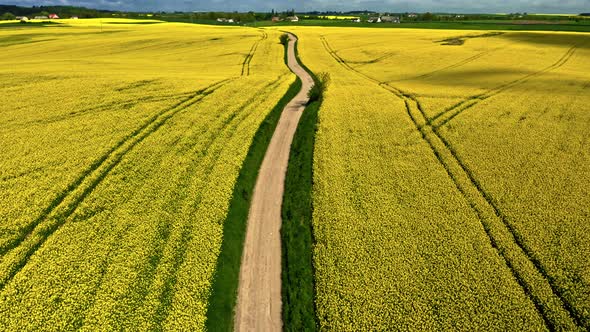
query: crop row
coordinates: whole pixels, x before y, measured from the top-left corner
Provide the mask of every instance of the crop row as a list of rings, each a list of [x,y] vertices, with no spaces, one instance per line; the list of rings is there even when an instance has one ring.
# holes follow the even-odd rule
[[[437,327],[457,328],[458,324],[475,324],[465,308],[458,317],[445,316],[444,312],[454,312],[455,304],[441,310],[441,304],[425,304],[424,311],[409,313],[416,321],[408,323],[404,318],[361,313],[356,306],[361,302],[365,308],[373,303],[390,308],[391,303],[401,304],[396,296],[385,302],[381,300],[387,293],[371,296],[367,290],[377,288],[400,291],[397,287],[389,288],[400,281],[387,276],[377,283],[358,280],[358,275],[372,274],[384,264],[380,255],[386,255],[392,245],[382,239],[393,231],[415,238],[409,230],[420,226],[402,227],[398,219],[408,212],[414,219],[421,209],[413,201],[436,195],[437,190],[423,191],[434,183],[445,183],[440,179],[433,179],[433,171],[404,173],[401,179],[391,177],[405,168],[415,169],[429,165],[418,152],[400,154],[408,135],[408,124],[383,132],[379,131],[402,112],[410,122],[409,128],[418,133],[422,140],[416,147],[425,144],[428,149],[420,152],[432,157],[444,173],[437,176],[450,180],[451,189],[447,185],[436,188],[446,193],[446,198],[429,201],[431,212],[422,216],[433,227],[446,218],[439,210],[442,204],[449,206],[453,200],[464,200],[467,206],[458,209],[457,221],[466,222],[480,231],[473,231],[488,240],[486,245],[479,245],[482,252],[470,254],[498,258],[498,268],[506,278],[513,280],[513,290],[522,295],[518,301],[528,302],[526,319],[507,322],[515,313],[498,311],[489,323],[501,329],[520,324],[521,328],[532,329],[540,323],[550,329],[582,330],[586,325],[584,297],[563,284],[547,268],[548,262],[540,262],[535,236],[529,233],[497,199],[498,190],[491,195],[489,177],[482,183],[478,173],[490,168],[482,154],[489,150],[480,150],[476,159],[468,141],[457,135],[454,122],[449,124],[450,129],[438,128],[454,118],[456,111],[474,101],[458,102],[466,91],[479,89],[478,96],[489,106],[504,92],[520,91],[522,85],[534,79],[544,78],[553,71],[560,70],[576,52],[577,47],[566,48],[564,53],[545,68],[519,77],[510,71],[496,87],[484,88],[451,89],[450,100],[457,105],[449,108],[449,117],[440,116],[441,123],[432,117],[438,115],[422,105],[421,96],[436,95],[441,92],[432,89],[439,77],[466,70],[462,66],[476,67],[484,57],[498,57],[492,50],[514,36],[504,36],[486,50],[453,64],[441,64],[442,69],[419,75],[400,83],[386,76],[402,66],[394,60],[405,55],[387,57],[373,65],[371,61],[361,61],[357,43],[342,43],[359,38],[360,45],[381,37],[358,32],[341,31],[324,36],[313,29],[304,29],[303,39],[310,44],[324,48],[324,55],[309,46],[303,60],[316,70],[328,70],[340,80],[331,86],[326,102],[320,113],[320,127],[317,144],[320,148],[325,140],[331,149],[316,148],[314,228],[317,241],[314,258],[317,273],[318,313],[322,326],[352,329],[374,326],[390,327],[433,328],[425,323],[434,318]],[[408,264],[436,264],[438,247],[426,256],[426,262],[414,256],[439,238],[435,236],[423,241],[410,241],[395,236],[389,240],[405,242],[406,250],[401,255]],[[459,271],[450,271],[451,262],[438,273],[433,271],[405,274],[410,280],[432,277],[435,284]],[[405,188],[398,183],[410,181],[414,176],[422,180],[412,189],[416,197],[404,198]],[[375,44],[363,49],[363,53],[379,58],[376,48],[388,55],[391,49]],[[382,181],[373,183],[374,188],[362,190],[371,180],[374,167],[381,170]],[[394,229],[385,230],[371,222],[374,214],[379,215],[383,223],[396,223]],[[353,249],[341,247],[338,243],[355,244],[357,232],[367,243]],[[471,129],[485,141],[485,128],[469,121]],[[401,293],[417,301],[425,295],[415,289]],[[458,285],[445,283],[441,294],[428,294],[435,298],[443,296]],[[354,169],[355,159],[367,159],[372,154],[374,159],[365,160],[363,166]],[[409,50],[428,47],[416,42],[406,44]],[[421,41],[417,30],[396,38],[402,39],[410,35]],[[350,292],[349,284],[359,286],[365,293]],[[348,193],[338,189],[346,182],[353,184]],[[392,215],[387,205],[405,207]],[[552,220],[546,220],[542,226],[552,230]],[[344,47],[335,49],[327,37]],[[468,292],[457,291],[457,296],[475,295]],[[577,45],[583,43],[571,36],[566,36]],[[352,221],[357,221],[343,232],[342,227]],[[346,96],[345,91],[367,91]],[[386,265],[404,270],[404,264]],[[355,59],[351,61],[342,57],[344,52]],[[448,57],[442,49],[438,51],[441,58]],[[505,305],[505,300],[499,299],[498,309]],[[356,100],[366,100],[364,109]],[[457,236],[464,235],[457,224]],[[576,289],[580,289],[581,283],[572,282]],[[516,49],[516,43],[511,40],[507,43]],[[382,95],[384,90],[392,95],[388,98]],[[333,146],[346,146],[341,152]],[[563,47],[555,47],[556,53],[562,52]],[[452,135],[453,143],[448,140],[445,135]],[[396,189],[387,190],[391,182]],[[542,42],[533,34],[534,42]],[[356,112],[367,118],[360,120]],[[404,309],[394,308],[390,314]],[[529,40],[518,41],[525,46]],[[462,149],[458,151],[453,145],[460,145]],[[377,200],[381,208],[374,207]],[[467,82],[472,78],[465,76]]]
[[[146,68],[141,79],[128,80],[124,85],[105,74],[104,81],[112,80],[109,92],[97,91],[96,105],[70,106],[69,111],[85,110],[84,115],[56,118],[56,124],[77,129],[67,131],[69,142],[63,142],[63,157],[75,154],[85,157],[72,167],[68,164],[50,167],[47,159],[38,161],[43,172],[68,175],[48,192],[58,197],[48,202],[31,198],[33,209],[27,213],[2,208],[2,227],[13,227],[13,233],[5,233],[1,265],[0,324],[3,330],[36,330],[48,327],[65,330],[128,329],[151,330],[199,330],[204,328],[211,284],[222,239],[224,222],[236,179],[257,129],[292,81],[282,62],[282,47],[273,41],[260,41],[257,56],[251,59],[249,76],[241,77],[240,53],[246,53],[260,33],[239,29],[243,37],[237,38],[236,31],[218,28],[171,25],[112,34],[109,38],[114,44],[130,46],[126,41],[144,41],[145,47],[135,44],[127,53],[124,46],[113,53],[124,63],[132,56],[138,65],[159,54],[174,53],[170,46],[191,42],[183,51],[198,53],[200,46],[191,39],[202,40],[210,49],[210,56],[193,59],[193,70],[176,77],[176,66],[186,66],[187,60],[172,55],[161,60],[172,68],[169,75],[155,76]],[[131,119],[118,131],[127,133],[119,136],[110,135],[101,149],[87,132],[101,131],[100,124],[119,112]],[[36,126],[55,136],[45,119],[65,113],[63,106],[36,116],[40,119]],[[81,84],[83,78],[61,74],[49,81],[58,85]],[[25,204],[17,198],[18,182],[4,182],[15,204]],[[94,40],[98,58],[109,46],[98,35]],[[152,103],[149,112],[140,113],[143,104],[170,95],[163,104]],[[12,134],[13,140],[26,141],[28,131],[20,130]],[[216,77],[206,69],[213,64],[220,69]],[[67,102],[69,91],[64,90],[55,94]],[[117,64],[105,65],[105,72],[118,71]],[[12,220],[12,215],[18,216],[20,221],[7,226],[4,220]],[[27,149],[43,151],[42,147],[28,143]],[[34,177],[23,175],[33,187],[36,183]],[[218,43],[223,38],[240,41],[236,43]],[[233,48],[236,55],[217,56]],[[119,108],[127,102],[136,103],[129,109]],[[172,35],[181,40],[154,39]],[[62,44],[68,45],[68,38],[63,36]],[[130,72],[143,70],[131,66]],[[12,175],[3,167],[7,179]],[[121,98],[108,98],[119,93]]]

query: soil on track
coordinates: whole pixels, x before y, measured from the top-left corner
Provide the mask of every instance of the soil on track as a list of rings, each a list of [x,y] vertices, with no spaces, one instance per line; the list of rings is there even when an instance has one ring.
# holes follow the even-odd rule
[[[299,65],[295,53],[295,43],[297,38],[290,34],[290,41],[288,47],[288,66],[302,81],[301,91],[287,104],[282,113],[270,143],[259,172],[251,203],[240,271],[238,298],[234,325],[236,331],[281,331],[282,327],[281,310],[281,239],[280,235],[281,213],[284,185],[291,145],[300,117],[308,101],[307,95],[314,83],[313,78]]]

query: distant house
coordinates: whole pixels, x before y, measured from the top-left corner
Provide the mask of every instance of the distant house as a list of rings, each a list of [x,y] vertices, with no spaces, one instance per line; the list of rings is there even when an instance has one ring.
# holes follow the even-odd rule
[[[298,22],[299,20],[300,19],[296,16],[289,16],[288,18],[287,16],[285,20],[287,21],[294,22]]]
[[[396,16],[382,16],[381,18],[380,16],[381,22],[392,23],[400,23],[400,18]]]
[[[234,23],[234,20],[230,18],[230,19],[227,20],[227,23]]]
[[[371,17],[366,21],[369,23],[381,23],[381,17]]]
[[[361,21],[361,19],[359,18],[354,18],[356,19],[352,19],[351,22],[358,23],[362,22]]]
[[[73,19],[76,20],[80,18],[77,16],[73,16],[69,19]]]
[[[50,14],[49,17],[49,19],[59,19],[59,16],[56,14]]]
[[[21,16],[23,17],[16,17],[16,19],[20,21],[22,23],[27,23],[29,20],[29,18],[25,16]]]
[[[406,16],[409,18],[417,18],[418,16],[418,15],[414,13],[411,13]]]
[[[46,16],[35,16],[34,19],[37,20],[45,20],[49,18]]]
[[[217,22],[224,23],[228,23],[229,20],[226,18],[217,18]]]
[[[275,16],[273,17],[272,18],[272,22],[278,22],[282,21],[280,17]]]

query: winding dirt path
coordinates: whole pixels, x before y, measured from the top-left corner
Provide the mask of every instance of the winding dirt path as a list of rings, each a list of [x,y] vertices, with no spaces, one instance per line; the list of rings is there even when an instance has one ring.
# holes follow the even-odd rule
[[[291,144],[302,113],[308,100],[307,95],[313,84],[313,79],[299,64],[295,56],[295,45],[296,37],[290,34],[290,40],[288,48],[288,67],[302,80],[302,89],[287,105],[284,109],[270,143],[259,172],[250,208],[240,273],[238,296],[234,326],[236,331],[281,331],[282,327],[281,310],[281,239],[280,235],[281,219],[281,210],[284,188],[285,175],[287,170]]]

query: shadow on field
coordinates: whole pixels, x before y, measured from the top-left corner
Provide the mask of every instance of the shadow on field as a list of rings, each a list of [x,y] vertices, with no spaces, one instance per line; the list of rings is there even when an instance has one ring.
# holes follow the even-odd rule
[[[39,43],[37,42],[51,41],[56,40],[56,38],[40,39],[35,40],[32,38],[36,37],[47,36],[52,34],[24,34],[20,35],[16,35],[4,37],[0,37],[0,46],[7,46],[24,44]],[[53,37],[57,36],[54,33]]]
[[[529,75],[534,73],[534,71],[524,69],[506,68],[500,68],[494,67],[486,68],[482,63],[482,67],[477,69],[457,69],[438,72],[434,75],[416,80],[427,84],[449,86],[471,86],[478,83],[485,82],[496,82],[506,80],[512,80]]]
[[[590,49],[590,35],[578,34],[566,34],[544,33],[537,32],[533,33],[527,32],[510,32],[498,37],[507,39],[513,42],[536,44],[539,46],[557,46],[570,47],[575,45],[579,48]]]
[[[420,79],[419,82],[426,85],[446,87],[465,88],[479,87],[487,89],[494,88],[513,81],[537,73],[534,71],[524,70],[489,68],[490,69],[466,70],[459,70],[440,72],[433,76],[428,78]],[[535,92],[539,92],[553,94],[557,93],[569,95],[577,87],[587,89],[589,85],[588,81],[578,76],[571,76],[564,73],[553,73],[549,72],[540,76],[532,77],[528,80],[510,87],[510,91],[521,91],[527,94],[531,89],[531,82],[534,82],[534,88]]]
[[[40,33],[26,33],[8,36],[4,37],[0,37],[0,44],[8,43],[9,44],[16,44],[29,42],[33,40],[33,38],[53,37],[53,38],[57,37],[74,36],[78,37],[81,36],[85,36],[98,35],[118,33],[122,32],[126,32],[126,30],[107,30],[102,32],[98,31],[67,32]]]
[[[38,27],[36,28],[49,27],[62,27],[67,26],[60,23],[48,21],[43,21],[45,22],[29,22],[25,24],[19,22],[11,23],[6,23],[0,24],[0,29],[17,28],[33,28]]]

